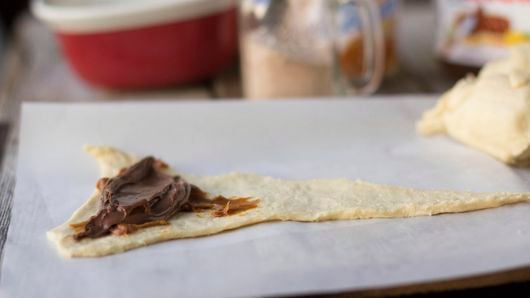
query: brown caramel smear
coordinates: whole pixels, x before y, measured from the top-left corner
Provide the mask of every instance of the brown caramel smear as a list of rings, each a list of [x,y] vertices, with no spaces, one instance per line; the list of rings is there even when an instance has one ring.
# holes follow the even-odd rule
[[[253,199],[249,197],[233,198],[227,198],[223,196],[217,196],[211,199],[208,199],[208,194],[204,192],[197,187],[192,185],[188,206],[185,206],[184,211],[203,212],[201,211],[212,210],[211,215],[215,217],[231,216],[257,207],[259,203],[259,199]]]
[[[158,220],[160,221],[155,221],[149,222],[142,224],[119,224],[112,230],[111,234],[117,236],[126,235],[130,233],[134,232],[140,229],[148,227],[164,225],[168,225],[169,224],[167,221],[163,220]]]
[[[85,228],[88,221],[82,221],[84,222],[74,223],[69,225],[74,231],[77,234],[82,232],[85,231]]]
[[[179,212],[201,212],[212,209],[211,216],[216,217],[230,216],[258,207],[259,200],[246,197],[228,199],[222,196],[217,196],[212,199],[208,198],[208,194],[178,176],[171,176],[163,171],[169,166],[165,163],[152,157],[147,157],[128,168],[121,169],[118,175],[113,178],[102,178],[97,182],[96,186],[100,193],[101,206],[96,214],[87,221],[69,225],[75,232],[74,239],[79,240],[86,238],[97,238],[108,235],[124,235],[146,227],[168,224],[168,220]]]

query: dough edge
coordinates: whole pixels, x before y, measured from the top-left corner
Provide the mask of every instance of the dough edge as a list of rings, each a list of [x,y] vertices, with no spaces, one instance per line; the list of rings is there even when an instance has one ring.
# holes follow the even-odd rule
[[[120,236],[110,236],[94,239],[73,240],[74,231],[69,225],[86,220],[96,212],[99,204],[96,189],[80,208],[76,210],[66,222],[48,231],[47,236],[63,257],[99,257],[114,254],[168,240],[206,236],[258,223],[272,221],[297,221],[308,222],[378,218],[396,218],[470,211],[496,207],[503,205],[530,201],[530,193],[482,193],[416,190],[411,188],[373,184],[359,180],[355,181],[343,179],[321,180],[282,180],[253,174],[233,173],[224,175],[205,177],[182,176],[200,187],[207,187],[206,191],[216,191],[216,188],[223,190],[227,183],[233,182],[236,190],[240,184],[260,183],[271,187],[287,185],[286,189],[293,192],[294,197],[286,200],[278,199],[282,203],[291,201],[303,202],[293,207],[262,198],[258,208],[233,216],[214,218],[206,214],[182,213],[171,219],[167,225],[144,228],[128,235]],[[410,203],[405,201],[395,206],[377,206],[377,200],[372,208],[350,206],[346,208],[321,208],[316,201],[300,199],[293,190],[311,186],[315,184],[317,189],[329,187],[344,187],[388,197],[418,197],[420,201]],[[103,177],[114,176],[121,168],[129,166],[139,159],[135,156],[107,146],[85,146],[85,150],[98,161]],[[337,195],[328,202],[334,203],[348,200],[347,196]],[[454,200],[446,199],[451,197],[458,198]]]

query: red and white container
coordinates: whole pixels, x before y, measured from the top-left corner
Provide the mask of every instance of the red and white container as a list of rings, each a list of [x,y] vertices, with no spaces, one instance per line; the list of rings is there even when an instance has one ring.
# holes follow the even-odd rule
[[[237,23],[236,2],[231,0],[36,0],[31,4],[34,14],[52,27],[56,34],[64,52],[72,67],[82,78],[96,86],[118,89],[150,88],[178,84],[207,79],[226,66],[233,60],[237,51]]]

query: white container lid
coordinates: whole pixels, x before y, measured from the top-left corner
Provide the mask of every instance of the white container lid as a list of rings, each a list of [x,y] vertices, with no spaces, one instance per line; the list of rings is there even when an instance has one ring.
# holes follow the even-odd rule
[[[62,32],[83,33],[112,31],[166,23],[172,21],[187,20],[217,13],[235,7],[235,0],[33,0],[32,5],[32,12],[39,18],[57,30]]]

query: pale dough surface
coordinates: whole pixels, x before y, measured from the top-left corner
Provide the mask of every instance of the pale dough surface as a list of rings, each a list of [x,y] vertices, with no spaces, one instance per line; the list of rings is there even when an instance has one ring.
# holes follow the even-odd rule
[[[108,236],[100,238],[76,241],[71,237],[74,233],[69,224],[85,221],[95,214],[99,206],[97,191],[76,211],[67,222],[49,231],[47,235],[64,257],[95,257],[118,253],[166,240],[208,235],[260,222],[281,220],[302,221],[323,221],[328,220],[406,217],[468,211],[495,207],[507,204],[530,201],[530,193],[483,193],[419,190],[344,179],[324,180],[284,180],[252,174],[230,173],[225,175],[205,177],[182,176],[208,193],[228,196],[241,196],[259,198],[260,202],[258,207],[240,214],[224,217],[212,217],[208,214],[180,213],[170,220],[168,225],[145,228],[124,236]],[[85,146],[86,151],[98,160],[103,178],[115,176],[119,170],[134,163],[139,158],[113,148],[102,146]]]
[[[508,164],[525,166],[530,164],[530,43],[512,49],[510,57],[489,63],[482,69],[478,77],[469,76],[461,80],[450,90],[444,94],[434,108],[424,113],[417,125],[418,132],[423,135],[446,134],[467,145],[483,151]]]

